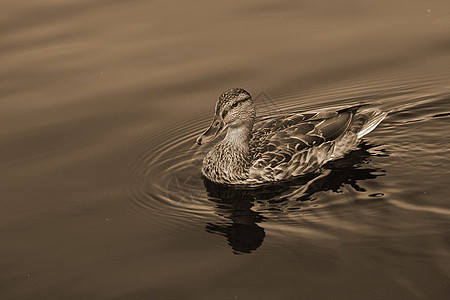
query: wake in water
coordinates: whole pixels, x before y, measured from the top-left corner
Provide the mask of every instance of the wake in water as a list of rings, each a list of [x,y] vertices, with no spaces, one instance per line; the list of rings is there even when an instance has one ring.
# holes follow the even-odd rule
[[[414,92],[414,87],[402,87],[401,92],[386,91],[384,97],[378,92],[374,98],[378,103],[382,98],[381,107],[390,114],[368,138],[364,138],[357,148],[340,159],[331,161],[314,172],[274,183],[255,186],[231,186],[212,182],[201,175],[202,159],[213,145],[201,146],[193,145],[196,136],[200,133],[207,116],[186,121],[182,124],[159,131],[161,136],[154,135],[147,141],[142,141],[142,147],[150,148],[132,170],[130,190],[136,205],[132,206],[141,215],[149,210],[158,212],[163,218],[160,225],[166,230],[173,230],[189,224],[202,224],[207,232],[224,236],[235,253],[248,253],[260,248],[267,236],[267,229],[273,235],[298,234],[311,239],[333,237],[332,232],[342,230],[361,230],[377,235],[389,228],[389,224],[382,224],[372,217],[387,214],[402,214],[404,210],[420,211],[423,206],[423,213],[439,213],[444,211],[437,202],[432,209],[425,203],[406,203],[402,195],[415,188],[410,181],[402,182],[397,175],[395,180],[382,180],[388,175],[395,172],[394,165],[408,166],[408,160],[425,151],[432,154],[407,171],[412,176],[416,170],[421,174],[426,168],[428,176],[433,177],[431,166],[446,157],[437,155],[447,148],[427,150],[427,141],[434,136],[442,141],[440,131],[444,128],[437,123],[447,120],[450,109],[445,109],[449,99],[448,95],[437,95]],[[287,115],[301,109],[278,102],[278,115]],[[355,99],[346,99],[345,106],[362,101],[360,97]],[[275,112],[267,112],[260,119],[267,119]],[[287,97],[286,102],[293,103],[292,99]],[[154,225],[156,220],[148,220]],[[326,103],[331,106],[338,103]]]

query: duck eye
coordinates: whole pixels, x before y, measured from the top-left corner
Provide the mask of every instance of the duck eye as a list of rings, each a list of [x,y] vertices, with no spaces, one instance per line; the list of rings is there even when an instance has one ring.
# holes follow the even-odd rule
[[[240,102],[236,102],[232,104],[232,107],[237,107],[239,103]]]

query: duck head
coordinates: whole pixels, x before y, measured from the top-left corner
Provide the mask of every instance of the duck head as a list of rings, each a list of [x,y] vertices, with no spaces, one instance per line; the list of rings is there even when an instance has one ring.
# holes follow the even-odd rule
[[[250,93],[241,88],[234,88],[223,93],[219,98],[216,104],[215,111],[212,122],[209,128],[197,138],[196,142],[200,145],[213,140],[221,133],[229,128],[238,129],[243,128],[247,128],[251,129],[254,123],[256,114],[252,97],[251,97]]]

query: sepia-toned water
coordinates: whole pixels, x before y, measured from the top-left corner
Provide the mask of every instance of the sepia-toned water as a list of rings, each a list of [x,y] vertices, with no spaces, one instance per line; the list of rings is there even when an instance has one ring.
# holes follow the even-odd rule
[[[450,294],[450,1],[248,1],[244,2],[176,1],[8,1],[1,2],[0,33],[0,299],[436,299],[447,299]],[[209,125],[218,95],[232,87],[243,87],[253,95],[259,118],[358,103],[370,103],[389,113],[385,120],[345,157],[327,164],[321,171],[283,183],[252,188],[226,187],[210,183],[201,176],[201,160],[211,145],[195,146],[195,138]]]

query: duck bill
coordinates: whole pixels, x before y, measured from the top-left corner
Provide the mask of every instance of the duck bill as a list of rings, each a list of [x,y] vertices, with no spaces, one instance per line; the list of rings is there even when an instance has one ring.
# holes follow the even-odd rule
[[[203,145],[201,144],[207,143],[213,140],[225,129],[224,122],[216,115],[215,115],[211,124],[209,128],[203,133],[198,137],[196,141],[198,145]]]

